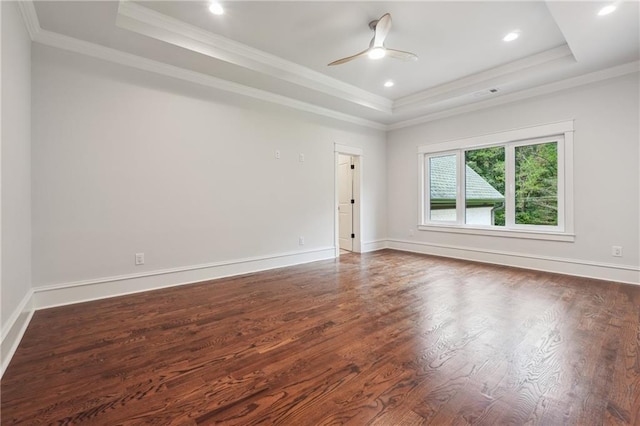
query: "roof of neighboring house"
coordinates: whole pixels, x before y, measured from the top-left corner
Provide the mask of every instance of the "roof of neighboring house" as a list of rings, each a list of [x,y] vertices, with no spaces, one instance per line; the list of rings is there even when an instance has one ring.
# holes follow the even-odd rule
[[[438,157],[430,157],[431,182],[430,189],[431,199],[445,199],[456,200],[456,158],[452,155]],[[468,166],[465,167],[466,179],[466,200],[483,200],[500,201],[504,200],[504,196],[476,172]]]

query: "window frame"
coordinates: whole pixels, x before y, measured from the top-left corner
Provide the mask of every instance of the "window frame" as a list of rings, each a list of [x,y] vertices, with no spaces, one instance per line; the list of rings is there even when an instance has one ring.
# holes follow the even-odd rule
[[[449,232],[456,233],[550,240],[571,242],[575,240],[573,225],[573,120],[571,120],[462,139],[427,145],[418,146],[419,196],[418,229],[424,231]],[[519,146],[540,144],[557,141],[558,165],[558,222],[558,226],[515,224],[515,149]],[[469,225],[465,223],[466,204],[465,193],[465,151],[500,146],[505,148],[505,226],[487,225]],[[430,221],[430,212],[429,158],[455,154],[457,159],[456,184],[456,221]]]
[[[424,209],[425,215],[422,220],[425,223],[430,223],[448,225],[457,225],[459,222],[461,217],[461,207],[459,201],[459,196],[461,188],[460,179],[464,177],[464,172],[460,167],[460,158],[459,151],[450,151],[440,152],[429,155],[425,155],[424,160],[425,166],[425,176],[424,181],[425,189],[424,196],[426,201],[427,196],[430,196],[430,183],[429,179],[430,173],[430,163],[427,159],[455,155],[456,159],[456,221],[434,221],[430,220],[430,209]]]

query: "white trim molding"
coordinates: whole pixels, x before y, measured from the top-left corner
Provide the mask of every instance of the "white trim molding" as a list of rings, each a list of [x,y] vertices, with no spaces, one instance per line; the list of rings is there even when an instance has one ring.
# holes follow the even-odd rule
[[[438,225],[433,223],[428,225],[418,225],[417,228],[422,231],[453,233],[499,237],[542,240],[570,242],[575,242],[575,234],[563,232],[546,232],[522,230],[505,230],[487,227],[482,227],[447,225]]]
[[[116,25],[122,28],[195,52],[289,82],[375,110],[391,114],[393,105],[393,101],[298,64],[202,29],[127,0],[120,0]]]
[[[33,288],[34,298],[33,305],[35,309],[40,309],[73,304],[171,287],[262,271],[335,258],[335,247],[326,247],[315,249],[269,255],[177,268],[153,271],[146,273],[116,276],[38,287]]]
[[[334,144],[334,152],[342,153],[343,154],[347,155],[362,156],[364,155],[364,151],[362,148],[356,147],[335,143]]]
[[[376,240],[364,242],[362,252],[364,253],[376,251],[388,248],[388,244],[387,240],[381,239],[380,240]]]
[[[149,272],[141,274],[124,275],[33,288],[23,299],[2,329],[0,377],[4,373],[24,334],[35,310],[78,303],[201,282],[227,277],[317,261],[335,259],[335,247],[327,247],[307,251],[287,253]],[[640,267],[602,263],[573,259],[551,257],[459,246],[393,239],[382,239],[363,242],[363,252],[370,252],[388,248],[396,250],[521,268],[610,281],[640,285]]]
[[[480,85],[489,85],[494,79],[508,75],[512,75],[526,73],[536,73],[535,68],[553,61],[564,59],[569,59],[575,63],[571,50],[567,44],[558,47],[545,51],[484,71],[473,74],[396,100],[393,106],[395,112],[405,111],[422,108],[426,106],[447,99],[467,95],[473,91],[470,87]]]
[[[640,71],[640,61],[632,62],[562,80],[499,96],[494,98],[426,114],[418,117],[400,121],[387,125],[387,131],[411,127],[441,119],[455,116],[480,110],[496,106],[502,105],[557,92],[626,75]]]
[[[562,258],[485,249],[470,247],[394,239],[389,239],[387,243],[388,248],[403,251],[479,262],[541,271],[588,278],[631,284],[640,285],[640,267],[596,262],[576,259]]]
[[[21,341],[34,313],[33,302],[33,289],[30,289],[18,305],[6,323],[2,323],[0,346],[0,378],[2,377]]]
[[[447,151],[471,147],[481,147],[485,145],[493,145],[532,138],[552,136],[574,131],[574,120],[566,120],[564,121],[535,125],[508,130],[465,138],[446,141],[433,144],[420,145],[418,148],[418,153],[429,153],[443,151]]]
[[[153,271],[144,273],[115,276],[37,287],[31,289],[14,311],[6,324],[2,324],[0,351],[0,378],[4,373],[22,338],[35,311],[48,308],[86,302],[165,288],[197,283],[223,278],[335,258],[335,247],[324,247],[315,249],[262,256],[177,268]]]
[[[483,235],[493,236],[571,242],[575,241],[573,201],[573,142],[574,120],[558,122],[521,128],[449,141],[418,146],[418,230]],[[518,225],[515,220],[515,193],[514,189],[515,163],[514,151],[517,147],[552,142],[557,145],[557,225],[552,226],[542,225]],[[465,217],[465,151],[486,147],[503,147],[505,156],[505,189],[503,206],[506,210],[506,223],[501,226],[467,224]],[[429,189],[430,181],[429,162],[431,158],[443,156],[455,157],[456,171],[456,192],[457,208],[455,218],[448,221],[429,220]]]
[[[319,106],[281,95],[226,80],[146,58],[50,31],[41,29],[33,1],[29,0],[22,0],[18,2],[25,25],[33,42],[99,59],[177,79],[271,103],[361,126],[378,130],[387,130],[387,125]]]
[[[363,186],[364,178],[364,157],[362,148],[334,143],[334,236],[335,254],[338,258],[340,250],[339,233],[339,154],[351,155],[354,160],[353,166],[355,169],[353,180],[353,197],[355,200],[353,207],[354,212],[353,221],[353,227],[352,231],[355,235],[353,242],[353,251],[359,253],[363,252],[362,231],[362,225],[364,222],[363,200],[364,194]]]
[[[264,90],[251,87],[219,78],[164,63],[121,51],[45,30],[40,30],[34,41],[41,44],[61,49],[130,67],[198,84],[220,90],[276,104],[295,109],[378,130],[386,130],[386,125],[318,106]]]
[[[17,3],[21,13],[23,20],[25,26],[30,36],[31,40],[35,40],[37,36],[41,29],[33,1],[30,0],[26,1],[18,1]]]
[[[25,24],[33,41],[50,46],[206,86],[353,124],[378,130],[389,131],[418,125],[436,120],[510,103],[625,75],[640,71],[640,60],[542,85],[459,106],[442,107],[438,110],[401,121],[393,117],[403,109],[418,110],[433,104],[434,100],[446,94],[450,97],[474,84],[488,82],[497,76],[527,71],[554,61],[574,59],[570,49],[565,45],[489,70],[475,74],[394,101],[348,84],[296,64],[294,73],[289,66],[290,62],[195,27],[191,28],[197,33],[187,32],[181,37],[194,37],[191,42],[200,44],[208,49],[217,49],[217,56],[227,55],[227,62],[254,61],[255,67],[270,68],[271,75],[260,68],[255,70],[271,76],[274,71],[286,65],[287,74],[274,76],[333,96],[386,114],[390,124],[370,120],[273,93],[149,59],[42,29],[32,0],[18,0]],[[156,16],[165,16],[136,4],[124,0],[120,6],[119,19],[137,22],[136,26],[151,28],[144,20],[149,20],[154,25],[169,22]],[[167,37],[180,37],[187,25],[170,17],[166,17],[179,27],[159,28]],[[228,59],[229,55],[235,55],[233,60]]]

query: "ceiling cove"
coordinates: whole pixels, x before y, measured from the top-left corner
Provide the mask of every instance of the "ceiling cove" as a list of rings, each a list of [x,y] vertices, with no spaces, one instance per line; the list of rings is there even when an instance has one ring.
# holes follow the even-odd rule
[[[373,109],[391,114],[393,102],[389,99],[371,93],[295,63],[210,32],[129,1],[120,0],[116,25],[122,28],[150,37],[205,55],[237,65],[333,96]]]
[[[222,36],[127,0],[117,2],[117,15],[111,25],[189,51],[235,65],[276,80],[280,80],[369,110],[377,115],[354,115],[311,101],[220,78],[207,73],[168,63],[45,29],[40,26],[36,7],[31,0],[19,2],[25,24],[34,42],[58,48],[195,83],[201,85],[378,130],[393,130],[463,113],[532,97],[638,71],[640,67],[639,60],[598,69],[580,68],[580,73],[566,73],[567,69],[576,69],[576,60],[569,42],[489,69],[478,72],[392,100],[278,56]]]

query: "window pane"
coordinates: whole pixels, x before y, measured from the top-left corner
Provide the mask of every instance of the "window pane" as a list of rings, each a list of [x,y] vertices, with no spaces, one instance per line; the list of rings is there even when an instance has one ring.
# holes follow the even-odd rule
[[[456,154],[443,156],[435,157],[429,157],[429,166],[430,198],[429,219],[432,221],[457,221],[456,208],[457,182],[456,163]]]
[[[465,223],[474,225],[505,226],[505,147],[492,147],[487,148],[465,151]]]
[[[558,177],[557,142],[538,144],[515,147],[515,224],[548,225],[556,226],[558,222],[558,201],[557,197]]]

